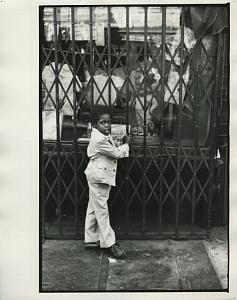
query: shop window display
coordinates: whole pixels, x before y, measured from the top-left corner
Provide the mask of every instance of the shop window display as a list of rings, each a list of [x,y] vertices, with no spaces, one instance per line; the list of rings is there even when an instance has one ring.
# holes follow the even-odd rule
[[[58,43],[60,47],[59,56],[59,92],[60,111],[63,115],[62,132],[66,124],[73,124],[74,109],[78,120],[78,137],[86,138],[90,113],[94,105],[107,105],[111,106],[115,118],[118,124],[123,124],[123,128],[130,126],[130,133],[136,142],[143,141],[141,137],[145,134],[151,137],[146,142],[159,143],[160,138],[164,138],[167,143],[175,144],[177,139],[177,120],[181,117],[181,140],[184,145],[190,145],[194,144],[195,126],[194,121],[198,126],[198,141],[202,146],[207,143],[209,134],[215,69],[216,51],[215,26],[208,30],[201,29],[195,17],[198,13],[192,8],[187,8],[181,27],[181,7],[166,7],[166,17],[165,32],[162,33],[162,9],[158,7],[150,7],[147,12],[147,40],[144,34],[145,11],[144,7],[131,7],[129,13],[129,45],[126,44],[126,12],[124,7],[112,7],[109,15],[107,7],[97,7],[92,10],[92,28],[90,28],[90,13],[88,7],[76,7],[74,11],[75,15],[75,38],[76,50],[75,54],[77,70],[72,70],[72,47],[70,43],[72,36],[71,10],[67,7],[62,7],[57,10],[58,26]],[[42,71],[42,77],[44,93],[43,104],[43,110],[56,110],[55,75],[54,56],[51,52],[52,62],[45,65]],[[53,8],[46,8],[44,12],[44,28],[45,42],[51,50],[54,46]],[[165,54],[162,50],[162,39],[165,35]],[[211,12],[204,10],[198,12],[202,16]],[[77,89],[73,91],[73,72]],[[62,135],[62,139],[72,139],[72,135],[66,136]],[[73,103],[73,92],[76,96],[76,108]],[[128,108],[128,120],[124,117]],[[165,127],[161,137],[161,125]]]

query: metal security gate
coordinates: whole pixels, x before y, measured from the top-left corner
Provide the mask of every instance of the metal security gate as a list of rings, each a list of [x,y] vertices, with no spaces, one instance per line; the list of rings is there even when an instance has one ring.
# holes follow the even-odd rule
[[[228,152],[228,139],[222,148],[217,142],[217,115],[221,113],[224,67],[226,60],[227,47],[225,21],[227,10],[225,6],[199,7],[115,6],[76,6],[71,7],[40,7],[40,53],[41,86],[40,99],[42,115],[41,158],[42,162],[41,183],[42,232],[45,238],[82,238],[85,214],[88,198],[88,187],[84,173],[88,160],[86,152],[90,131],[90,113],[96,105],[108,105],[113,115],[113,123],[112,134],[119,139],[123,131],[132,135],[130,158],[119,161],[117,180],[117,187],[112,190],[109,205],[112,225],[115,229],[118,236],[125,238],[186,238],[205,237],[209,235],[212,220],[213,200],[216,195],[216,166],[220,152]],[[199,23],[194,17],[205,15],[205,22]],[[225,155],[226,174],[228,169],[227,155]],[[228,127],[224,135],[228,137]]]

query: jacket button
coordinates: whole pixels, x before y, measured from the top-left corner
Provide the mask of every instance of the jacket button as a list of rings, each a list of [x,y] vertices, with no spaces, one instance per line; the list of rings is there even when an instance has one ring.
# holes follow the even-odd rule
[[[116,163],[116,161],[113,162]]]
[[[115,169],[113,169],[113,172],[115,172]]]

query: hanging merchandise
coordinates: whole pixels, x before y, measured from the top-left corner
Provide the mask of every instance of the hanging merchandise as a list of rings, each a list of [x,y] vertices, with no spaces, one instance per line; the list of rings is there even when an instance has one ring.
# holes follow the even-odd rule
[[[60,72],[58,76],[59,82],[58,86],[59,90],[59,96],[60,108],[61,106],[64,113],[64,115],[73,116],[73,85],[72,81],[73,79],[73,75],[69,65],[65,64],[63,65],[60,71],[61,66],[59,63],[59,67]],[[46,90],[45,97],[42,101],[45,102],[44,110],[54,110],[54,106],[52,100],[56,103],[56,91],[55,86],[56,88],[55,75],[54,71],[55,69],[55,62],[52,62],[51,65],[45,66],[42,74],[42,78],[46,87],[48,91],[52,88],[50,95],[51,95],[51,99],[48,95]],[[76,91],[78,92],[82,89],[82,85],[78,77],[76,75]]]
[[[93,87],[94,85],[93,91],[93,95],[92,97],[89,81],[90,79],[88,72],[87,74],[87,98],[90,99],[91,104],[92,102],[92,98],[93,96],[93,103],[96,105],[107,105],[111,104],[112,105],[114,104],[117,97],[117,91],[115,90],[120,90],[124,83],[124,80],[118,76],[111,75],[111,83],[109,83],[109,78],[107,74],[101,71],[101,75],[98,69],[97,74],[98,75],[93,75]],[[110,84],[111,88],[109,90],[109,86]]]
[[[179,83],[180,75],[179,71],[181,64],[185,65],[185,61],[187,57],[184,50],[183,61],[181,61],[179,48],[181,44],[181,29],[178,29],[175,35],[171,41],[169,48],[170,54],[166,53],[166,61],[170,61],[171,65],[170,70],[168,76],[167,85],[165,91],[164,101],[175,104],[181,104],[184,98],[187,84],[189,79],[190,74],[190,70],[188,65],[183,71],[182,77],[183,79],[182,90],[182,94],[181,103],[179,103],[180,99],[179,98],[180,93],[179,88]],[[191,48],[193,48],[196,42],[193,31],[191,29],[184,27],[184,45],[189,52]]]
[[[74,26],[75,30],[75,40],[84,41],[89,41],[91,37],[90,28],[90,12],[88,7],[76,7],[74,10],[75,22]],[[95,29],[96,31],[94,20],[93,13],[92,16],[92,40],[95,40]]]
[[[54,32],[53,15],[53,8],[49,7],[45,7],[47,8],[44,8],[44,28],[45,40],[48,41],[53,41],[54,37]]]
[[[46,140],[57,140],[56,117],[56,111],[44,111],[42,112],[43,134],[43,139]],[[62,111],[61,113],[60,111],[59,118],[59,127],[60,132],[59,134],[61,139],[62,125],[64,116]]]

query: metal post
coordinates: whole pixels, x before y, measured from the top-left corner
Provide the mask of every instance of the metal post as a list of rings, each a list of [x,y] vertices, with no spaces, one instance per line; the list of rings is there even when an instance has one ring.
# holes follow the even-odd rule
[[[90,80],[92,80],[90,84],[91,94],[91,105],[93,108],[94,104],[94,83],[93,78],[94,60],[94,56],[93,39],[93,9],[92,7],[88,8],[90,9],[89,14],[90,12],[90,18],[89,22],[90,30],[90,76],[91,76]]]
[[[213,106],[211,118],[211,132],[210,137],[211,135],[210,148],[210,163],[211,167],[210,178],[210,185],[208,201],[208,216],[207,231],[208,237],[210,237],[211,217],[211,207],[213,194],[214,178],[214,162],[216,147],[215,136],[216,138],[216,126],[217,108],[219,89],[219,85],[220,65],[221,49],[222,37],[222,33],[219,33],[218,38],[217,54],[216,67],[215,84],[215,88],[213,100]]]
[[[40,175],[40,181],[41,187],[39,196],[40,202],[40,235],[41,240],[44,240],[45,236],[45,203],[44,176],[44,157],[43,150],[44,146],[43,133],[43,122],[42,118],[43,106],[42,83],[42,75],[43,67],[42,69],[43,59],[43,55],[40,55],[39,59],[40,59],[39,63],[40,67],[40,79],[39,83],[40,101],[40,105],[39,103],[41,113],[39,123],[40,129],[40,144],[41,150],[39,156],[40,154],[40,158],[39,160],[41,165],[40,172],[39,177]],[[40,48],[43,54],[42,48],[43,50],[43,39],[44,21],[43,16],[44,18],[44,12],[42,7],[41,6],[39,14],[40,18]]]
[[[198,139],[199,119],[198,121],[199,115],[200,100],[199,85],[200,78],[199,69],[199,64],[198,64],[201,54],[202,39],[199,39],[196,43],[195,51],[197,54],[197,56],[195,64],[195,81],[196,83],[194,99],[194,116],[193,120],[194,132],[194,151],[193,172],[193,183],[192,198],[192,202],[191,223],[191,235],[195,234],[194,233],[195,214],[196,202],[196,196],[197,176],[197,159],[198,143]],[[199,45],[196,44],[199,43]]]
[[[147,144],[146,140],[147,128],[146,120],[147,106],[147,62],[148,64],[147,55],[148,55],[147,50],[147,7],[148,6],[144,7],[144,122],[143,126],[144,130],[143,129],[144,134],[143,139],[143,171],[144,169],[143,176],[143,188],[142,217],[142,233],[146,232],[145,231],[146,215],[145,216],[146,208],[146,180],[146,154],[147,148],[146,150]]]
[[[61,168],[60,151],[61,147],[60,134],[60,111],[59,90],[59,74],[58,69],[59,65],[58,56],[58,48],[57,27],[57,7],[53,7],[54,27],[54,43],[55,65],[55,85],[56,107],[56,121],[57,139],[56,144],[57,142],[57,185],[58,207],[58,232],[61,237],[62,235],[62,221],[61,200]]]
[[[227,226],[229,231],[228,223],[229,203],[229,133],[226,133],[227,143],[225,147],[225,152],[224,177],[224,196],[223,215],[223,225]],[[229,66],[229,57],[228,55],[230,47],[230,43],[229,34],[226,33],[228,32],[224,32],[223,35],[223,51],[222,49],[223,57],[223,68],[224,70],[225,66]],[[227,112],[229,117],[229,109],[230,111],[229,102],[229,92],[228,90],[227,97],[228,104],[228,108]],[[222,82],[223,82],[224,78],[224,76],[229,76],[229,71],[227,71],[225,75],[223,70],[223,75]],[[229,78],[225,86],[227,89],[229,85]],[[228,118],[227,123],[229,129],[229,118]],[[223,97],[221,97],[221,101],[223,101]],[[222,83],[222,87],[223,87],[223,83]]]
[[[74,7],[71,7],[71,18],[72,38],[72,58],[73,78],[73,114],[74,118],[73,127],[73,137],[74,157],[74,166],[73,164],[74,170],[74,192],[75,200],[74,198],[75,203],[74,207],[75,211],[75,220],[76,236],[78,233],[78,189],[77,162],[77,117],[76,110],[77,112],[76,93],[76,65],[75,44],[75,24]]]
[[[111,17],[111,10],[109,6],[107,9],[108,27],[108,32],[107,30],[108,38],[108,58],[107,56],[108,63],[107,67],[108,75],[108,102],[110,108],[111,106],[111,73],[111,54],[112,50],[111,39],[111,20],[110,15]]]
[[[178,129],[176,146],[177,156],[177,172],[176,193],[176,199],[175,220],[175,234],[177,238],[178,236],[179,214],[180,183],[180,175],[181,169],[180,164],[181,156],[181,137],[182,117],[182,99],[183,73],[183,67],[184,47],[184,7],[182,7],[181,14],[181,37],[180,50],[180,62],[179,83],[179,87],[178,118]]]
[[[130,63],[130,58],[129,39],[129,8],[130,7],[126,6],[126,75],[125,73],[126,79],[126,92],[125,99],[126,97],[125,110],[125,117],[126,129],[126,133],[129,134],[129,83]],[[128,175],[129,163],[129,159],[127,159],[126,162],[126,203],[128,203],[129,197],[129,192]],[[127,204],[126,207],[126,215],[125,232],[126,236],[128,233],[128,226],[129,212],[129,208]],[[131,154],[131,149],[130,152]]]
[[[161,81],[161,117],[160,138],[161,136],[160,143],[160,168],[161,172],[160,177],[160,185],[159,206],[159,233],[161,232],[162,222],[162,209],[163,203],[162,205],[163,193],[163,185],[164,177],[163,173],[164,169],[164,160],[163,155],[164,141],[163,137],[164,133],[164,106],[165,86],[164,88],[165,82],[165,62],[166,42],[166,7],[162,7],[162,52]]]

